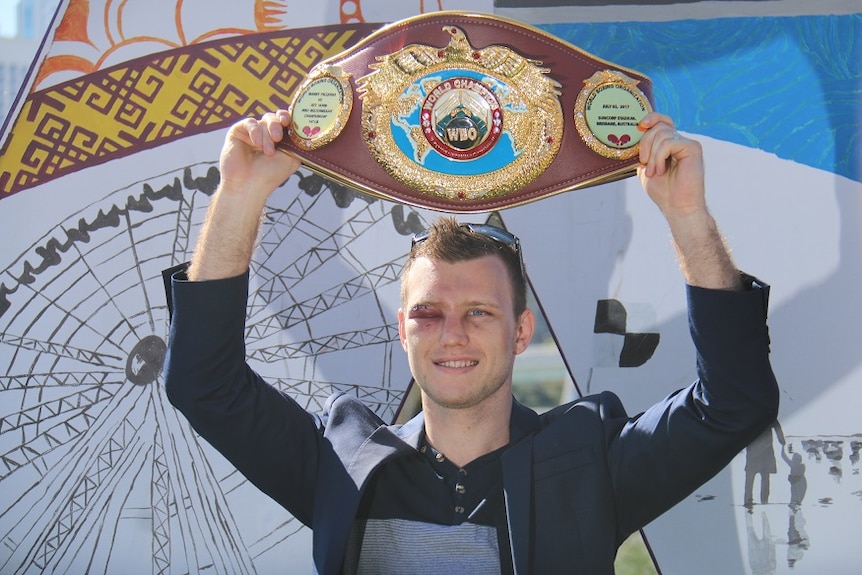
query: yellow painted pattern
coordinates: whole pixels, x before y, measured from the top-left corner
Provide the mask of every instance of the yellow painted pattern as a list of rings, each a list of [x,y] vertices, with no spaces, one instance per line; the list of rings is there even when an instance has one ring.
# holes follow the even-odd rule
[[[347,27],[291,30],[235,37],[216,42],[196,45],[123,63],[31,94],[17,118],[0,157],[0,197],[42,184],[66,174],[189,136],[222,128],[243,117],[287,106],[292,93],[316,63],[346,49],[371,30],[365,23]]]

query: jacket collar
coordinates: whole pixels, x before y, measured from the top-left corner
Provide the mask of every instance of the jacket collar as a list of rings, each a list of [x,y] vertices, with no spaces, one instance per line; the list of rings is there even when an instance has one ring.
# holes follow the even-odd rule
[[[532,520],[532,468],[533,434],[540,428],[540,419],[534,411],[515,401],[513,405],[510,423],[511,446],[501,455],[503,474],[503,486],[513,565],[515,574],[521,575],[529,573],[531,524]]]
[[[392,427],[395,433],[406,443],[412,447],[418,449],[420,441],[424,435],[425,424],[423,412],[420,411],[417,415],[399,427]]]
[[[537,413],[533,410],[525,406],[513,398],[513,404],[510,419],[510,444],[514,445],[526,436],[537,432],[540,427],[540,419]]]

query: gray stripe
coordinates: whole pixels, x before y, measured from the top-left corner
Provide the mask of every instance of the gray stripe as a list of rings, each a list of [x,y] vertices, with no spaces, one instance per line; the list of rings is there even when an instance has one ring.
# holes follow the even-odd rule
[[[361,575],[445,574],[452,575],[467,573],[479,575],[500,573],[500,561],[497,534],[493,527],[465,523],[453,526],[439,525],[400,519],[369,519],[366,524],[357,573]]]

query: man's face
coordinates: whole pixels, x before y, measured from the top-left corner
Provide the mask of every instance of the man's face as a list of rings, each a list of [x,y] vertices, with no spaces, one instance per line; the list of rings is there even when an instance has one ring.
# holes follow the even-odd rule
[[[505,266],[498,256],[488,255],[474,260],[452,263],[422,257],[415,260],[405,280],[405,297],[398,315],[400,340],[407,354],[412,374],[423,393],[423,401],[427,410],[429,401],[444,408],[465,408],[477,406],[489,397],[500,398],[500,394],[510,395],[514,358],[528,346],[534,327],[534,317],[528,309],[516,319],[513,312],[512,290]]]

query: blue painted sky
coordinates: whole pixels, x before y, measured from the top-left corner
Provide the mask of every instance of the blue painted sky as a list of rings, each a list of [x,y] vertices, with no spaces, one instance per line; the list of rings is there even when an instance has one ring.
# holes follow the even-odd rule
[[[653,81],[657,109],[671,114],[681,130],[701,134],[770,152],[786,159],[862,181],[862,168],[859,164],[862,127],[862,14],[839,16],[773,17],[626,23],[548,24],[541,28],[593,54],[648,75]]]

